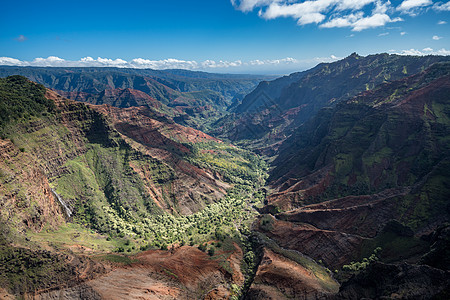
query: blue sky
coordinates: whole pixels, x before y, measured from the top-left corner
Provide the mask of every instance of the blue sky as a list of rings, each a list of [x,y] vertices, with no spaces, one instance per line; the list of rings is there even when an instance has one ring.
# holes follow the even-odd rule
[[[1,1],[0,6],[0,64],[19,65],[147,67],[158,68],[183,68],[213,72],[282,74],[305,69],[323,61],[331,61],[356,52],[362,55],[384,52],[407,54],[450,54],[450,1],[416,0],[393,1],[377,0],[222,0],[108,1],[43,1]]]

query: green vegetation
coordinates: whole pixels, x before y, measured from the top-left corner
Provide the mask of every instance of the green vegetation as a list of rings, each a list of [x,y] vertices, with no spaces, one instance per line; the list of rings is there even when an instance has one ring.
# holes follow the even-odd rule
[[[168,243],[166,244],[179,243],[189,240],[193,244],[200,244],[215,238],[216,236],[233,235],[235,226],[238,228],[243,225],[251,222],[256,214],[256,213],[245,200],[246,193],[235,189],[234,191],[230,191],[223,199],[216,203],[211,204],[201,211],[188,216],[181,216],[177,217],[169,214],[155,216],[152,218],[144,218],[142,221],[142,228],[151,247],[158,248],[161,243]]]
[[[98,260],[105,261],[122,265],[131,265],[131,264],[139,262],[139,261],[135,259],[131,259],[130,257],[122,255],[112,254],[108,254],[104,255],[101,255],[93,257],[93,258]]]
[[[273,225],[274,221],[272,216],[268,214],[264,214],[259,220],[259,224],[262,230],[263,229],[265,231],[270,231],[273,229]]]
[[[64,284],[74,278],[74,268],[68,265],[62,256],[46,251],[34,251],[22,248],[16,248],[5,245],[0,245],[0,286],[6,289],[13,294],[18,295],[39,290],[43,290],[60,285]]]
[[[419,190],[414,193],[401,198],[398,205],[398,211],[402,221],[414,230],[430,222],[435,217],[445,212],[448,207],[448,196],[450,193],[450,158],[447,157],[438,163],[428,177]]]
[[[57,230],[52,230],[51,228],[47,228],[38,233],[30,232],[32,231],[27,232],[27,237],[33,242],[37,244],[50,246],[58,250],[63,250],[65,247],[74,251],[79,251],[85,248],[87,253],[94,251],[98,253],[105,252],[112,252],[119,247],[125,247],[126,240],[123,238],[117,238],[111,239],[79,224],[75,223],[66,223],[58,228]]]
[[[429,248],[429,243],[421,239],[414,237],[414,233],[411,228],[402,224],[395,220],[391,220],[385,227],[374,239],[367,240],[363,245],[360,257],[369,257],[378,247],[383,248],[376,253],[378,258],[383,262],[390,263],[414,257],[426,252]]]
[[[377,247],[373,252],[374,253],[367,258],[365,258],[360,262],[353,262],[353,260],[350,264],[342,266],[342,270],[345,271],[354,272],[358,272],[367,268],[369,264],[380,259],[379,258],[378,256],[382,249],[381,247]]]
[[[267,177],[266,172],[268,168],[266,163],[252,152],[225,143],[210,142],[204,143],[189,144],[192,151],[192,155],[187,157],[188,161],[201,168],[210,169],[215,170],[221,174],[226,182],[248,187],[248,192],[263,185]]]
[[[190,151],[183,152],[170,144],[161,147],[174,155],[164,163],[134,148],[113,127],[104,116],[79,103],[60,103],[64,108],[56,109],[54,103],[43,96],[46,89],[16,76],[0,80],[0,134],[12,140],[18,161],[5,159],[0,170],[0,184],[5,187],[0,196],[14,198],[6,207],[14,210],[0,212],[0,218],[6,218],[6,212],[11,214],[8,226],[21,224],[20,231],[32,220],[45,227],[38,233],[28,230],[26,235],[31,245],[39,245],[57,251],[93,253],[96,259],[129,266],[137,261],[126,255],[149,249],[167,250],[175,245],[192,245],[206,253],[231,275],[233,271],[227,260],[235,250],[235,243],[243,250],[242,271],[246,279],[243,287],[232,286],[232,298],[236,298],[247,290],[257,270],[263,246],[295,262],[312,273],[324,289],[336,292],[337,286],[328,269],[300,253],[282,248],[262,233],[251,233],[249,227],[258,214],[254,207],[262,205],[266,195],[265,184],[268,166],[260,157],[249,151],[221,142],[189,143],[175,139]],[[400,222],[392,221],[373,239],[365,239],[358,260],[342,267],[343,273],[358,273],[375,261],[392,262],[417,257],[429,248],[429,243],[414,237],[413,232],[448,212],[448,197],[450,193],[449,114],[445,106],[448,96],[438,95],[419,109],[420,115],[407,119],[403,111],[383,108],[435,79],[435,74],[448,74],[448,67],[436,68],[431,75],[409,85],[387,87],[376,90],[372,98],[359,97],[321,112],[316,119],[300,128],[284,146],[276,163],[284,160],[272,179],[286,175],[299,178],[323,170],[329,174],[329,182],[323,185],[324,191],[299,201],[299,205],[350,195],[371,194],[399,187],[410,187],[413,193],[394,198]],[[9,243],[0,240],[0,284],[15,293],[47,288],[51,284],[69,280],[71,269],[62,257],[45,251],[35,251],[11,247]],[[182,160],[207,171],[229,188],[224,197],[211,203],[207,194],[199,196],[201,210],[190,215],[181,215],[174,186],[178,175],[177,163]],[[26,184],[13,181],[20,170],[25,169],[30,160],[41,173],[45,185],[49,183],[73,211],[63,224],[57,229],[39,219],[43,210],[32,196],[44,194],[43,187],[33,195]],[[216,92],[205,91],[181,96],[177,94],[177,104],[184,109],[197,100],[197,105],[207,105]],[[389,78],[392,72],[406,73],[406,66],[402,69],[373,71],[378,82]],[[259,228],[268,231],[273,229],[273,216],[264,215],[259,218]],[[208,126],[200,121],[209,112],[191,112],[191,123]],[[321,71],[322,75],[341,74],[345,68],[331,69],[326,65]],[[347,87],[351,93],[343,93],[346,97],[360,89]],[[168,276],[177,277],[171,270],[163,270]],[[167,201],[162,206],[154,197]],[[364,86],[370,89],[375,82],[369,82]],[[212,114],[211,122],[221,114]],[[313,83],[312,90],[321,89]],[[272,212],[279,212],[279,207],[274,207]]]
[[[65,167],[70,171],[55,180],[54,184],[58,193],[77,208],[75,218],[82,223],[101,232],[107,232],[114,236],[113,232],[128,234],[140,233],[139,229],[131,225],[126,226],[124,222],[133,223],[144,216],[152,214],[160,214],[161,210],[157,208],[150,197],[146,192],[140,177],[134,172],[130,165],[135,162],[150,170],[156,185],[170,180],[174,176],[170,168],[151,158],[139,154],[130,148],[125,146],[107,148],[97,144],[87,146],[88,152],[66,163]]]
[[[310,121],[301,126],[295,134],[287,140],[275,162],[276,166],[269,181],[275,181],[284,176],[300,178],[318,171],[328,173],[332,179],[322,193],[299,200],[299,205],[321,202],[327,200],[354,195],[374,194],[389,189],[404,187],[414,187],[411,194],[397,198],[400,220],[415,230],[430,222],[431,218],[448,213],[445,199],[449,192],[448,188],[450,147],[448,133],[450,129],[447,93],[437,82],[450,73],[450,63],[432,65],[427,71],[397,82],[389,83],[377,88],[371,93],[362,94],[352,99],[320,112]],[[417,93],[422,88],[427,94]],[[419,108],[418,112],[411,108],[416,106]],[[401,109],[398,104],[401,100],[403,104]],[[333,167],[328,171],[329,166]]]
[[[23,119],[27,120],[33,117],[38,117],[48,112],[52,112],[56,109],[53,101],[49,100],[44,97],[45,91],[45,87],[30,81],[24,77],[20,76],[10,76],[6,78],[0,78],[0,130],[8,124],[12,122],[17,122]]]

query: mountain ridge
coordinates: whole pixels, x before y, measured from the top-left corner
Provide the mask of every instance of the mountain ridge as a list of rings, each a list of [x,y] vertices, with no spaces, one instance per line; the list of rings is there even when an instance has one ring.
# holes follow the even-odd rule
[[[237,143],[249,144],[252,149],[269,156],[275,155],[276,151],[280,145],[295,129],[317,113],[321,108],[335,105],[363,91],[372,89],[384,82],[402,78],[416,73],[436,62],[450,60],[444,56],[427,56],[423,57],[382,54],[371,55],[364,57],[355,53],[342,60],[331,63],[322,63],[311,69],[300,73],[292,73],[293,78],[288,76],[266,83],[262,83],[251,93],[245,97],[240,105],[235,107],[234,114],[224,117],[216,122],[213,134],[222,138],[227,138]],[[275,85],[272,92],[271,85]]]

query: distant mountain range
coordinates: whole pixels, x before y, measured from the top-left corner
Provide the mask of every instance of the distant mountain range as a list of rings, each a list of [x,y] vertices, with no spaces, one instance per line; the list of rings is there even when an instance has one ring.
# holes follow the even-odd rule
[[[206,129],[205,125],[223,115],[230,105],[241,99],[261,81],[274,78],[270,76],[220,74],[182,70],[166,70],[111,68],[60,68],[38,67],[14,67],[0,66],[0,77],[5,77],[11,75],[22,75],[33,81],[52,89],[70,99],[95,104],[108,104],[119,107],[146,106],[162,112],[176,119],[179,123],[193,127]]]

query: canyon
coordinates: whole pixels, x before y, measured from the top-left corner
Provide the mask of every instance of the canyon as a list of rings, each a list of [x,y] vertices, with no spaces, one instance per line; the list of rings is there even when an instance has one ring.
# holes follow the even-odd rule
[[[51,299],[345,299],[353,298],[446,299],[450,294],[449,248],[450,186],[450,61],[444,56],[418,57],[380,54],[363,57],[354,53],[340,61],[319,65],[312,69],[276,79],[266,76],[223,75],[179,70],[160,71],[106,68],[38,68],[0,67],[0,140],[0,284],[0,298]]]

